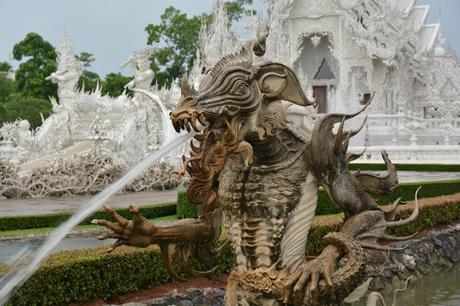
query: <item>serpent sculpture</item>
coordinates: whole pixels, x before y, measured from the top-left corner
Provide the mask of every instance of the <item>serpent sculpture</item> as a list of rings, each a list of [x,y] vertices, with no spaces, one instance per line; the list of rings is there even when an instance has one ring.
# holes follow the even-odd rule
[[[190,157],[184,160],[183,173],[187,172],[191,178],[187,193],[190,200],[198,205],[199,219],[185,219],[155,226],[144,218],[136,207],[131,207],[134,217],[130,222],[107,207],[117,222],[93,219],[93,223],[105,226],[113,231],[101,237],[118,239],[110,249],[123,245],[145,247],[153,243],[160,246],[171,275],[179,280],[181,276],[173,269],[172,258],[173,252],[189,275],[200,275],[208,272],[194,270],[187,261],[190,255],[206,262],[216,259],[225,243],[213,249],[221,233],[221,226],[225,223],[236,257],[236,263],[228,278],[226,305],[305,305],[338,303],[362,282],[373,259],[372,252],[392,249],[381,241],[407,239],[387,235],[384,229],[405,224],[418,217],[418,205],[409,219],[393,221],[398,200],[384,211],[369,194],[389,194],[398,183],[397,171],[384,151],[382,155],[387,167],[387,174],[383,176],[349,172],[348,163],[360,156],[347,153],[348,141],[360,130],[344,131],[345,121],[359,114],[328,114],[318,118],[311,135],[300,135],[289,128],[283,101],[306,107],[313,104],[304,94],[295,73],[284,64],[273,62],[255,63],[253,57],[264,55],[266,32],[255,40],[247,42],[239,52],[222,58],[205,76],[197,90],[184,78],[181,85],[181,97],[176,109],[170,116],[176,130],[197,130],[198,121],[205,128],[192,140]],[[332,199],[345,213],[344,223],[339,232],[328,233],[324,238],[327,245],[318,257],[307,261],[304,254],[308,233],[317,203],[319,186],[323,187]],[[332,129],[338,125],[337,133]]]

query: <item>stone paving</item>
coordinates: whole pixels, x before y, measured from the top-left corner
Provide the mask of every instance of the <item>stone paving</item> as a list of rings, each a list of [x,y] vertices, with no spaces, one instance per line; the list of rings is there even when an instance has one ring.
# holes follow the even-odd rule
[[[7,216],[13,216],[36,215],[54,213],[68,211],[73,211],[77,210],[79,206],[83,204],[91,198],[91,196],[73,196],[71,197],[64,197],[25,199],[14,199],[0,200],[0,217]],[[141,192],[133,193],[123,193],[115,195],[106,203],[115,208],[124,207],[128,207],[130,204],[139,206],[169,202],[175,202],[177,198],[177,190],[170,190],[166,191]]]
[[[403,183],[426,182],[435,181],[451,180],[460,179],[460,172],[428,172],[406,171],[398,171],[399,183]],[[383,172],[376,172],[379,173],[385,173]],[[369,172],[367,171],[361,171],[364,172]]]

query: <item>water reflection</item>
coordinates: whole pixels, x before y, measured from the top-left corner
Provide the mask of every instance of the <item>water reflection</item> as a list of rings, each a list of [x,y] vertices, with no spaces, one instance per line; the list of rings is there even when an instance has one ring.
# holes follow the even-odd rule
[[[393,305],[393,292],[388,292],[383,295],[387,306],[456,306],[460,305],[460,265],[456,264],[451,270],[438,273],[431,273],[420,278],[410,284],[406,290],[398,293],[395,303]],[[366,304],[366,298],[357,303],[351,304],[354,306],[379,306],[384,305],[379,302],[376,304]]]
[[[460,265],[456,264],[451,270],[427,275],[422,277],[412,284],[409,287],[405,292],[399,293],[396,305],[401,306],[409,305],[426,306],[456,306],[460,305]]]

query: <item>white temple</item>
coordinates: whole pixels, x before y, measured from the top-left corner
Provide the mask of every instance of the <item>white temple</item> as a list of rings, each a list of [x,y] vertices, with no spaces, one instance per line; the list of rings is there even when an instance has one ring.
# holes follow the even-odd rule
[[[293,129],[297,129],[300,135],[310,128],[315,114],[329,112],[355,112],[364,106],[373,96],[373,100],[365,113],[351,125],[359,125],[367,115],[364,131],[352,139],[351,150],[368,152],[358,161],[380,161],[380,151],[386,149],[395,162],[435,162],[460,163],[460,63],[454,53],[443,48],[444,41],[439,24],[425,24],[429,6],[416,4],[414,0],[265,0],[268,11],[266,23],[270,28],[265,59],[283,61],[296,70],[307,95],[316,102],[316,109],[307,109],[291,105],[288,111]],[[0,129],[0,157],[21,163],[45,159],[64,149],[69,154],[102,148],[109,150],[118,163],[133,164],[172,136],[173,132],[166,115],[179,99],[180,93],[176,82],[170,89],[157,89],[150,86],[155,75],[149,66],[149,56],[156,50],[150,47],[133,54],[123,66],[132,65],[135,78],[126,86],[135,92],[133,99],[124,94],[116,98],[101,95],[100,89],[90,93],[76,89],[81,67],[72,50],[68,39],[64,39],[60,49],[58,70],[48,77],[59,85],[59,103],[52,99],[54,112],[35,133],[28,130],[28,122],[20,121],[6,125]],[[223,0],[216,0],[213,12],[214,22],[208,27],[203,27],[199,37],[200,47],[189,78],[198,84],[202,75],[223,56],[236,51],[244,40],[230,27]],[[260,15],[244,21],[251,38],[262,28]]]
[[[315,113],[340,112],[353,112],[359,110],[373,97],[370,105],[363,115],[351,124],[357,126],[367,117],[364,131],[352,139],[352,150],[368,152],[359,161],[380,161],[380,151],[386,149],[397,162],[460,162],[460,63],[454,53],[443,48],[445,40],[442,36],[439,24],[425,24],[429,6],[416,4],[415,0],[266,0],[269,18],[265,22],[270,28],[265,59],[282,61],[295,69],[308,96],[315,99],[316,105]],[[203,28],[200,38],[201,49],[197,56],[199,60],[191,74],[195,77],[212,65],[222,56],[234,52],[243,40],[230,28],[222,0],[217,0],[214,9],[214,22],[210,29]],[[293,127],[311,128],[310,112],[293,106],[290,110],[291,120],[294,119]],[[261,27],[261,16],[257,16],[245,22],[252,38]]]
[[[373,101],[366,112],[368,117],[363,136],[354,140],[355,151],[367,147],[367,159],[379,159],[379,153],[384,145],[396,160],[460,162],[460,63],[455,55],[443,48],[444,41],[438,24],[426,24],[425,20],[429,9],[428,5],[416,5],[416,0],[281,0],[267,0],[271,28],[267,49],[267,57],[281,60],[294,67],[303,77],[308,91],[312,91],[316,100],[318,113],[347,111],[356,111],[374,95]]]

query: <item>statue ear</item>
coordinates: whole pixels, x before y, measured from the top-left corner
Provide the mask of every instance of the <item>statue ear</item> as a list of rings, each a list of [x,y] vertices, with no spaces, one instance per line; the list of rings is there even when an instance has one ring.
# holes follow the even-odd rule
[[[283,64],[275,63],[268,63],[260,66],[257,74],[257,78],[261,92],[262,92],[267,100],[285,100],[301,106],[308,106],[314,104],[306,98],[295,74],[292,70]]]

